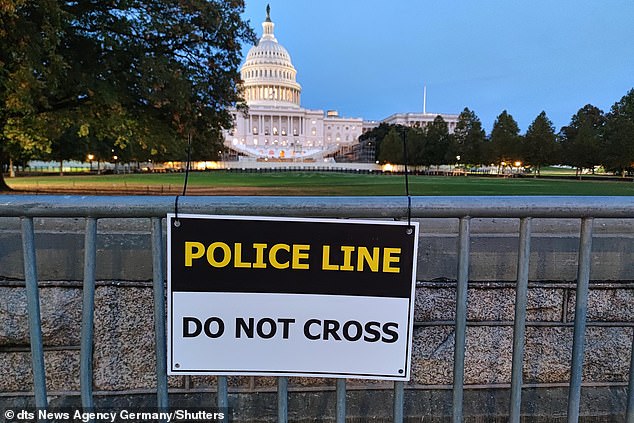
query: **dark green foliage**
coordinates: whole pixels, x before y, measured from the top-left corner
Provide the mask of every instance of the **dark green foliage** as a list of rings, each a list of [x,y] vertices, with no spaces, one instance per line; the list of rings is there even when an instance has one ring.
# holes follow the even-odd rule
[[[63,161],[68,160],[84,160],[88,152],[88,141],[87,137],[81,137],[76,127],[70,127],[59,137],[52,139],[50,145],[50,152],[46,158],[56,161],[60,163],[60,175],[63,174]]]
[[[561,147],[560,162],[577,168],[577,172],[580,176],[584,168],[593,169],[597,165],[602,164],[602,135],[605,123],[605,117],[603,112],[595,106],[588,104],[581,108],[576,114],[572,116],[570,124],[561,128],[559,135]]]
[[[382,140],[380,146],[380,151],[378,155],[378,159],[380,163],[404,164],[404,150],[403,135],[404,127],[392,127]],[[409,155],[414,152],[408,151]]]
[[[496,119],[494,123],[490,138],[492,152],[494,161],[498,164],[505,163],[511,163],[521,159],[522,154],[521,137],[519,134],[519,128],[517,123],[509,113],[505,109]]]
[[[455,162],[455,156],[452,151],[450,138],[447,124],[441,116],[437,116],[432,123],[427,125],[424,129],[424,145],[422,151],[422,159],[419,163],[427,166],[434,165],[440,165]]]
[[[53,155],[68,156],[65,144],[77,135],[108,144],[131,159],[168,157],[181,158],[187,136],[191,134],[195,143],[211,139],[218,141],[218,131],[231,126],[231,117],[226,108],[242,101],[238,91],[241,41],[254,41],[254,34],[241,17],[244,7],[243,1],[163,0],[118,0],[106,2],[26,1],[2,1],[0,12],[0,105],[0,150],[7,154],[10,145],[18,145],[23,149],[58,150]]]
[[[632,89],[626,95],[613,105],[609,113],[607,114],[604,132],[604,164],[607,169],[621,173],[624,177],[626,173],[634,170],[634,89]]]
[[[486,135],[480,120],[475,113],[467,108],[460,113],[453,136],[455,145],[455,149],[456,156],[460,156],[460,162],[468,164],[483,164],[487,162],[486,151]]]
[[[393,125],[389,125],[385,123],[381,123],[378,127],[372,129],[362,134],[359,138],[359,142],[370,141],[375,142],[375,160],[379,160],[381,145],[383,140],[391,129]]]
[[[408,165],[420,165],[423,163],[425,151],[424,151],[426,142],[425,133],[424,129],[418,128],[407,128],[403,127],[406,132],[406,141],[408,160]]]
[[[541,166],[556,163],[556,151],[557,147],[556,140],[555,129],[551,121],[549,120],[544,111],[542,111],[529,126],[524,137],[523,160],[525,165],[529,165],[535,168],[536,175],[540,174]]]

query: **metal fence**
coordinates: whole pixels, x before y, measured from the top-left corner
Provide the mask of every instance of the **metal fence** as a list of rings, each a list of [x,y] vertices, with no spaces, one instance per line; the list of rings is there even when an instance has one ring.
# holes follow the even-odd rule
[[[406,197],[180,197],[178,204],[179,213],[306,217],[404,219],[410,211],[412,218],[459,218],[458,274],[456,307],[453,388],[453,422],[463,422],[467,296],[469,272],[470,219],[482,217],[516,218],[520,220],[511,379],[510,422],[519,422],[521,413],[522,376],[527,308],[528,274],[531,243],[531,218],[577,218],[581,221],[573,344],[568,400],[568,422],[576,422],[579,418],[592,241],[593,218],[634,218],[634,197],[412,197],[410,210]],[[80,385],[82,407],[93,408],[92,355],[97,225],[98,218],[150,218],[152,223],[153,278],[154,288],[154,322],[156,337],[157,406],[160,410],[169,408],[166,366],[165,308],[163,265],[164,254],[162,217],[174,211],[175,197],[33,196],[7,195],[0,197],[0,217],[20,217],[21,223],[35,398],[36,407],[47,408],[47,403],[33,217],[82,217],[86,219],[82,318],[80,356]],[[288,378],[278,377],[278,422],[288,422]],[[338,379],[336,383],[336,420],[343,423],[346,418],[346,379]],[[404,421],[404,382],[394,382],[393,421]],[[634,373],[630,370],[627,397],[626,422],[634,423]],[[218,376],[217,406],[228,407],[227,376]],[[630,368],[634,361],[633,347]]]

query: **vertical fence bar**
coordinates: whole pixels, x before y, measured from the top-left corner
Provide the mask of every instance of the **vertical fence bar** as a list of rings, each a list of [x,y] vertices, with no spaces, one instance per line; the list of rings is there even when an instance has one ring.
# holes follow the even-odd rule
[[[400,381],[394,381],[394,392],[393,415],[393,423],[403,423],[404,419],[404,382]]]
[[[278,423],[288,423],[288,377],[277,377],[278,411]]]
[[[579,410],[581,394],[581,388],[584,352],[584,344],[589,286],[591,258],[592,238],[592,232],[593,218],[583,218],[581,222],[581,229],[579,255],[577,281],[573,345],[570,382],[568,400],[568,414],[567,418],[569,423],[576,423],[579,418]]]
[[[522,218],[520,221],[520,230],[517,271],[517,280],[515,306],[515,312],[512,365],[511,392],[510,414],[509,423],[519,423],[521,414],[521,400],[523,379],[522,377],[525,339],[525,330],[529,269],[531,226],[531,218]]]
[[[626,419],[626,423],[634,423],[634,342],[633,340],[632,347],[630,365],[629,381],[627,395],[628,395],[627,406]]]
[[[87,218],[86,223],[84,247],[84,276],[83,285],[82,318],[80,349],[80,386],[82,407],[86,409],[94,409],[93,390],[93,344],[94,322],[95,294],[95,275],[96,253],[97,225],[97,219],[93,218]]]
[[[154,311],[154,320],[156,355],[157,395],[157,406],[159,410],[167,410],[169,406],[168,397],[167,362],[166,323],[164,274],[163,269],[163,255],[162,218],[154,217],[151,221],[152,250],[153,262],[153,289]]]
[[[466,338],[467,289],[468,288],[469,262],[470,224],[470,217],[460,218],[459,231],[458,272],[458,277],[456,291],[456,311],[455,334],[454,369],[453,394],[453,407],[452,414],[454,423],[461,423],[463,419],[464,377],[465,344]]]
[[[346,378],[338,378],[336,381],[336,423],[345,423],[346,419]]]
[[[228,409],[228,385],[227,376],[217,376],[217,407],[220,409]]]
[[[29,217],[21,218],[22,239],[24,263],[24,273],[26,288],[28,314],[32,362],[33,378],[35,401],[36,407],[41,408],[47,408],[47,398],[46,389],[45,368],[42,337],[40,308],[37,275],[33,219]]]

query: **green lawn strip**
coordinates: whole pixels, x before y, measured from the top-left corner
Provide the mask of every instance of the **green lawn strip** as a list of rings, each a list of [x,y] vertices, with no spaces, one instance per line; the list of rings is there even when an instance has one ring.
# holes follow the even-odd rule
[[[404,179],[403,175],[377,175],[342,173],[310,172],[246,173],[218,172],[195,172],[189,175],[188,187],[197,187],[238,188],[242,187],[259,188],[283,193],[286,188],[291,195],[401,195],[405,194]],[[634,195],[634,183],[622,181],[589,181],[523,178],[416,176],[409,176],[410,194],[415,195],[614,195]],[[8,179],[9,185],[19,190],[34,190],[52,188],[81,188],[88,192],[92,190],[120,188],[124,192],[126,188],[168,188],[177,189],[183,185],[184,174],[132,174],[130,175],[114,175],[21,177]]]

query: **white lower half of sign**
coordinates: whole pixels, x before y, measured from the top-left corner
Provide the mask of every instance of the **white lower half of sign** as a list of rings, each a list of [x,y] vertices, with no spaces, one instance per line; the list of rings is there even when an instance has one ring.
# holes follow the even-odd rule
[[[173,292],[170,301],[170,315],[168,357],[169,375],[201,374],[269,375],[366,378],[396,380],[409,380],[411,339],[411,304],[408,298],[289,294]]]

